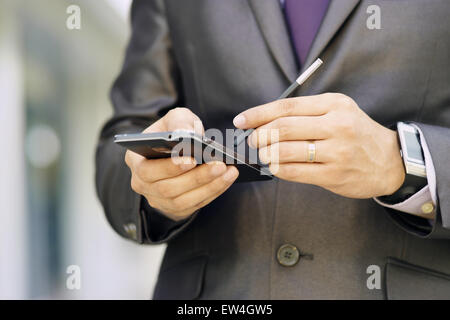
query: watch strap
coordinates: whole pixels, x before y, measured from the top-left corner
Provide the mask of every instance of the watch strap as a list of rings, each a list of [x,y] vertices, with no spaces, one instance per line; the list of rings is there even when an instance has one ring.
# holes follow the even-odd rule
[[[391,195],[386,196],[382,196],[378,198],[380,201],[391,205],[400,203],[406,200],[413,195],[419,191],[427,185],[427,180],[426,178],[408,174],[406,174],[404,181],[401,187],[395,192]]]

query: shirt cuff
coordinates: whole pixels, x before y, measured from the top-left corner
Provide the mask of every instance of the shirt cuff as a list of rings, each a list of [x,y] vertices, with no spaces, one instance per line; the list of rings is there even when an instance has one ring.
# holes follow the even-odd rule
[[[402,202],[395,204],[388,204],[381,201],[377,198],[373,199],[379,204],[388,208],[430,219],[434,219],[436,210],[435,209],[437,201],[436,190],[436,177],[435,170],[429,149],[424,136],[422,132],[418,126],[411,124],[417,129],[420,135],[421,146],[424,154],[427,177],[427,185],[410,197]]]
[[[141,210],[140,210],[143,223],[143,242],[157,244],[166,242],[182,231],[186,226],[190,224],[197,214],[199,209],[187,218],[179,221],[175,221],[167,217],[159,210],[150,206],[145,198],[142,195],[141,200]]]

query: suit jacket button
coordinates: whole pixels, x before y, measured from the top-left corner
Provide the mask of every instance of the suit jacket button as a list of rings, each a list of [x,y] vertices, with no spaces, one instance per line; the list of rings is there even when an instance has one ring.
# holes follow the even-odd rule
[[[277,255],[277,259],[278,261],[282,266],[289,267],[293,266],[299,261],[300,257],[300,253],[298,249],[294,245],[288,244],[283,244],[278,250]]]

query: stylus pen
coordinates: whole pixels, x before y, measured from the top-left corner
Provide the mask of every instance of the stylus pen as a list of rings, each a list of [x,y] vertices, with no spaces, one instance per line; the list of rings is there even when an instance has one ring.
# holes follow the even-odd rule
[[[283,99],[289,97],[292,93],[295,90],[305,82],[323,63],[323,62],[319,57],[315,62],[302,73],[282,94],[277,100]],[[235,138],[235,146],[237,146],[241,144],[254,130],[255,129],[249,129],[244,132]]]

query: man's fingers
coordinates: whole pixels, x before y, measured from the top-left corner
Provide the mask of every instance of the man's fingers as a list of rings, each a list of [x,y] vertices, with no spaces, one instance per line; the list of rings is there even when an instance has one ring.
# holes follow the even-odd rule
[[[139,159],[134,165],[134,171],[140,179],[148,183],[155,182],[164,179],[172,178],[180,175],[194,168],[196,165],[195,159],[188,157],[174,158],[154,159],[148,160],[142,157],[142,159]]]
[[[304,141],[287,141],[273,144],[259,149],[258,153],[260,161],[265,164],[273,163],[282,163],[307,162],[309,157],[308,146],[311,142],[315,144],[315,162],[320,163],[330,162],[333,161],[335,154],[331,140],[319,140],[314,142]]]
[[[183,194],[176,198],[172,200],[173,209],[181,211],[187,210],[194,207],[200,206],[205,200],[210,198],[213,196],[217,196],[221,194],[231,186],[238,176],[239,174],[238,170],[233,166],[228,166],[225,174],[215,179],[211,182],[198,188]]]
[[[241,113],[234,118],[233,122],[236,127],[241,129],[256,128],[281,117],[296,116],[318,116],[326,114],[330,110],[331,102],[327,94],[323,94],[319,95],[299,97],[278,100],[259,106],[251,108]]]
[[[211,162],[206,164],[203,164],[185,173],[173,178],[161,180],[154,183],[150,186],[149,194],[153,194],[159,197],[170,198],[174,198],[184,193],[202,186],[208,183],[225,173],[227,169],[226,165],[222,162]]]
[[[227,190],[231,185],[232,184],[228,185],[223,189],[222,189],[215,193],[198,203],[192,208],[190,208],[190,211],[195,211],[201,208],[202,208],[217,198]]]
[[[186,108],[173,108],[163,117],[144,130],[143,133],[163,132],[181,130],[185,130],[194,132],[200,135],[203,135],[204,131],[203,125],[199,117],[190,110]]]
[[[168,131],[165,123],[163,118],[162,118],[158,120],[144,130],[143,133],[147,133],[162,132]]]
[[[248,141],[249,145],[254,148],[259,148],[281,141],[306,140],[318,140],[330,138],[332,134],[330,131],[330,126],[325,117],[321,116],[290,116],[275,119],[275,120],[258,128],[249,136]]]
[[[268,167],[272,173],[279,178],[285,180],[308,184],[312,184],[320,186],[324,186],[328,184],[329,180],[328,169],[328,165],[323,163],[287,163],[285,164],[272,164]]]
[[[203,200],[191,208],[190,208],[185,212],[189,213],[197,211],[197,210],[202,208],[210,203],[217,198],[228,189],[231,184],[223,189],[222,189]]]
[[[192,131],[203,136],[204,130],[201,120],[193,112],[186,108],[176,108],[171,110],[163,117],[165,125],[167,129],[166,131],[170,131],[183,130]]]

